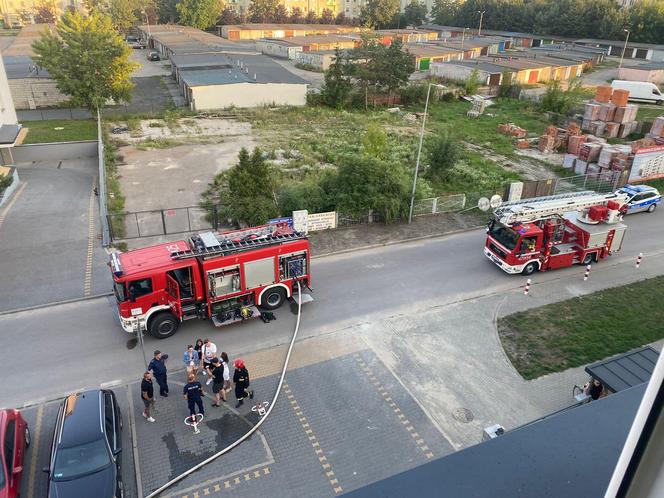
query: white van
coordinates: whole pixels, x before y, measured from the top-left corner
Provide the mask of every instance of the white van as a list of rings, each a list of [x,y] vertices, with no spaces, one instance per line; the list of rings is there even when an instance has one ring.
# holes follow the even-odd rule
[[[621,80],[613,80],[611,86],[614,90],[618,89],[630,91],[629,98],[630,101],[645,102],[655,103],[661,105],[664,101],[664,96],[655,84],[650,82],[644,82]]]

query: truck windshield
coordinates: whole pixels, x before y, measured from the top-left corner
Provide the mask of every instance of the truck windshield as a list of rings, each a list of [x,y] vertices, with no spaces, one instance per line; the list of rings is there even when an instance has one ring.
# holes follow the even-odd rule
[[[506,226],[496,222],[490,229],[489,232],[490,236],[510,251],[514,249],[517,243],[519,238],[519,234],[512,229]]]
[[[116,282],[114,282],[114,291],[116,298],[118,302],[123,302],[127,299],[125,289],[124,283]]]

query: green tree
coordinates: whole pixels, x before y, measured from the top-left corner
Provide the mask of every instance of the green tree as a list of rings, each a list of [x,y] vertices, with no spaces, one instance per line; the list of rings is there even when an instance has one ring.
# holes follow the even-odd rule
[[[290,22],[296,24],[302,24],[304,21],[304,15],[302,11],[299,7],[294,7],[291,9],[290,18]]]
[[[110,0],[108,8],[108,14],[111,18],[116,29],[120,31],[126,31],[136,25],[139,19],[137,12],[136,2],[133,0]]]
[[[467,80],[465,84],[464,90],[467,95],[471,95],[476,94],[480,85],[479,72],[477,68],[472,70],[472,71]]]
[[[189,26],[203,30],[215,25],[223,10],[224,5],[222,0],[180,0],[176,7],[179,15],[180,23]]]
[[[402,42],[397,39],[392,42],[388,47],[381,46],[378,51],[378,60],[376,66],[378,70],[378,84],[387,90],[388,94],[407,84],[410,76],[414,72],[415,66],[415,60],[411,53],[403,48]]]
[[[57,18],[57,7],[54,0],[42,0],[37,6],[35,17],[35,23],[55,23]]]
[[[443,181],[447,178],[452,167],[456,164],[460,157],[460,150],[455,140],[453,140],[447,132],[444,132],[428,144],[429,167],[425,175],[428,179],[436,181]]]
[[[309,10],[306,15],[304,21],[307,24],[314,24],[318,23],[318,18],[315,11],[313,10]]]
[[[335,48],[335,57],[333,62],[325,73],[325,81],[321,91],[321,97],[324,103],[330,107],[339,109],[344,107],[351,90],[351,83],[345,73],[344,66],[344,60],[340,48]]]
[[[290,15],[287,9],[283,4],[279,4],[276,8],[272,18],[272,22],[279,24],[288,23],[290,20]]]
[[[236,11],[231,7],[225,7],[220,16],[218,23],[221,25],[234,25],[239,23],[240,21]]]
[[[310,177],[299,183],[288,183],[279,187],[277,197],[281,215],[286,216],[290,216],[294,210],[306,209],[311,213],[326,212],[324,211],[334,210],[334,205],[330,201],[329,194],[324,190],[325,181],[315,177]],[[333,173],[329,171],[322,173],[322,177]]]
[[[238,164],[229,170],[227,178],[227,196],[220,196],[226,203],[226,209],[231,217],[240,223],[252,226],[264,224],[268,219],[275,217],[278,213],[274,200],[274,181],[269,166],[263,158],[259,148],[255,148],[251,156],[246,149],[242,148],[239,154]]]
[[[339,25],[345,25],[350,24],[350,21],[346,16],[344,12],[340,12],[336,17],[334,20],[334,24]]]
[[[326,25],[335,23],[335,17],[333,11],[327,8],[321,12],[320,20],[319,18],[319,20],[320,24],[324,24]]]
[[[274,18],[277,8],[280,3],[280,0],[252,0],[249,9],[249,16],[252,22],[268,23]]]
[[[418,0],[411,0],[411,2],[405,7],[404,12],[404,20],[407,25],[420,26],[423,22],[426,17],[427,13],[427,8],[425,4]]]
[[[456,15],[460,4],[459,0],[435,0],[431,9],[431,14],[434,23],[447,26],[453,25],[456,21]]]
[[[177,8],[178,0],[158,0],[157,5],[157,11],[160,23],[165,24],[169,23],[172,24],[179,22],[179,14]]]
[[[379,159],[385,159],[389,148],[387,134],[383,128],[379,125],[371,122],[367,127],[366,131],[362,138],[362,141],[365,153],[372,157]]]
[[[579,77],[569,81],[568,90],[563,90],[559,80],[553,80],[547,83],[547,87],[546,92],[540,104],[540,110],[545,111],[552,112],[565,115],[569,112],[571,108],[580,103],[584,96],[584,94]]]
[[[388,26],[399,12],[400,8],[400,0],[367,0],[364,6],[362,7],[360,17],[365,25],[370,27],[377,28]]]
[[[341,212],[357,216],[364,215],[371,209],[382,215],[386,221],[394,221],[406,212],[408,204],[410,180],[410,175],[403,165],[387,162],[365,154],[344,156],[338,169],[337,181],[335,182],[336,202],[337,209]]]
[[[131,50],[114,28],[110,17],[94,12],[88,17],[78,12],[67,12],[57,24],[56,33],[44,32],[40,38],[33,43],[34,59],[39,66],[47,69],[61,91],[70,97],[73,104],[92,110],[103,107],[110,98],[117,102],[130,100],[132,87],[131,74],[139,66],[130,60]]]

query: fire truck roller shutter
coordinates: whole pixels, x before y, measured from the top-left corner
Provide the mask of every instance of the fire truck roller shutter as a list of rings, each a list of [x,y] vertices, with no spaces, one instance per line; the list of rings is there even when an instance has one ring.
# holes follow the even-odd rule
[[[274,286],[264,289],[259,296],[259,304],[263,309],[272,310],[279,308],[290,294],[288,287],[283,284],[278,284]]]
[[[157,339],[164,339],[172,336],[177,332],[179,325],[179,320],[174,314],[169,311],[161,311],[154,314],[149,318],[147,327],[148,329],[148,333],[153,337]]]

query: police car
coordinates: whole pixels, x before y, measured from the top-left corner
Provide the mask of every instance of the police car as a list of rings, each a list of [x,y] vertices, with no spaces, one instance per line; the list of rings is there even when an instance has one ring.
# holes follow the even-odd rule
[[[617,191],[618,193],[627,195],[629,199],[627,205],[628,207],[627,214],[644,211],[652,213],[662,201],[662,197],[658,190],[653,187],[642,185],[633,185],[627,184]]]

